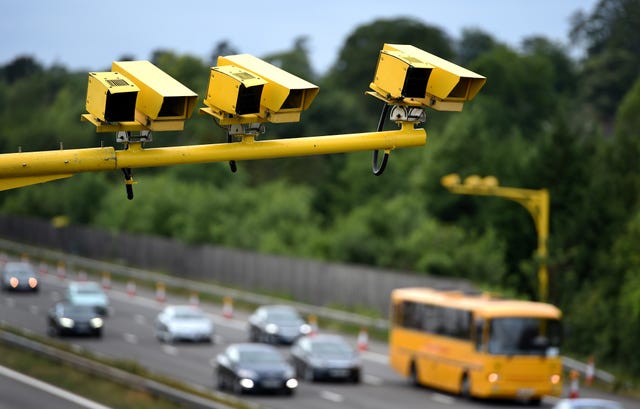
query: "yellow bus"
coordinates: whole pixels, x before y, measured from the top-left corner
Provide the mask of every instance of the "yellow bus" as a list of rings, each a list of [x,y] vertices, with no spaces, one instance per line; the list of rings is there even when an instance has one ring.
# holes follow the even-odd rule
[[[392,368],[415,384],[431,387],[468,397],[522,399],[537,405],[544,395],[560,396],[562,392],[562,365],[559,349],[562,338],[561,311],[552,305],[538,302],[496,299],[485,295],[469,295],[455,291],[440,291],[428,288],[401,288],[392,291],[391,300],[389,343],[389,357]]]

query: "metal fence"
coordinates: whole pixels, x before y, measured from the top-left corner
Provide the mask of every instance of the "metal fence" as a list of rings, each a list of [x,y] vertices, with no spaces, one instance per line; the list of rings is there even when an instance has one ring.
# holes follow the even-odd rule
[[[48,221],[23,217],[0,215],[0,237],[9,240],[60,251],[65,253],[154,271],[185,279],[202,280],[224,286],[287,297],[293,300],[319,306],[333,305],[355,310],[363,308],[378,312],[383,318],[388,315],[390,293],[394,288],[420,286],[425,286],[443,289],[473,290],[473,286],[465,280],[440,278],[363,266],[332,263],[288,257],[262,254],[217,246],[199,245],[188,245],[171,239],[111,232],[94,228],[72,225],[58,229]]]

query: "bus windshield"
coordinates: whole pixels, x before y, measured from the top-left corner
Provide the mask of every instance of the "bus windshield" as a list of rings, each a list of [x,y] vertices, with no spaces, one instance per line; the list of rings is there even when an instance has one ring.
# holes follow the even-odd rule
[[[488,350],[489,354],[498,355],[523,355],[556,356],[559,354],[559,349],[561,341],[561,325],[558,319],[545,319],[526,317],[509,317],[507,318],[495,318],[490,321]]]

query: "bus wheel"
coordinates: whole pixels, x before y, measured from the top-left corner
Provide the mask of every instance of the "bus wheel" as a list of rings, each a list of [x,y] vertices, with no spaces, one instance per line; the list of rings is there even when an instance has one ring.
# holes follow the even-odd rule
[[[463,398],[468,399],[472,398],[471,397],[471,382],[469,376],[465,373],[462,377],[460,385],[460,394]]]
[[[414,386],[419,386],[418,374],[417,369],[417,364],[414,362],[412,362],[410,367],[409,378],[410,383]]]

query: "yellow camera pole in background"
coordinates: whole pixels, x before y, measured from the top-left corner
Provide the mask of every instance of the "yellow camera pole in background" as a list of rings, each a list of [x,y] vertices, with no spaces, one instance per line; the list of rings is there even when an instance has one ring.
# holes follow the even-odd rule
[[[318,87],[265,61],[247,54],[218,57],[218,66],[211,68],[208,89],[200,113],[210,115],[227,133],[227,143],[200,145],[147,148],[143,145],[152,141],[152,132],[184,130],[184,121],[191,117],[198,95],[148,61],[113,62],[110,72],[89,72],[86,102],[87,112],[80,118],[93,124],[98,132],[116,132],[116,141],[124,144],[122,151],[109,147],[0,154],[0,191],[71,177],[77,173],[121,169],[124,174],[128,198],[133,199],[132,168],[138,168],[228,161],[235,172],[235,160],[247,160],[341,153],[373,150],[373,171],[376,176],[383,172],[391,150],[426,145],[426,130],[415,126],[425,121],[424,107],[447,111],[461,111],[464,103],[474,97],[486,81],[484,77],[409,45],[385,44],[380,54],[370,94],[386,103],[376,132],[259,141],[255,138],[265,132],[264,123],[297,122],[319,92]],[[398,130],[382,131],[386,114],[399,126]],[[384,150],[383,164],[377,165],[377,152]]]
[[[546,301],[548,297],[547,242],[549,231],[549,193],[547,189],[534,190],[499,186],[498,179],[492,176],[482,178],[476,175],[468,176],[462,184],[459,175],[455,174],[443,176],[440,183],[450,191],[457,194],[496,196],[516,201],[526,208],[533,218],[537,232],[538,240],[537,253],[540,259],[538,275],[539,285],[539,301]]]

